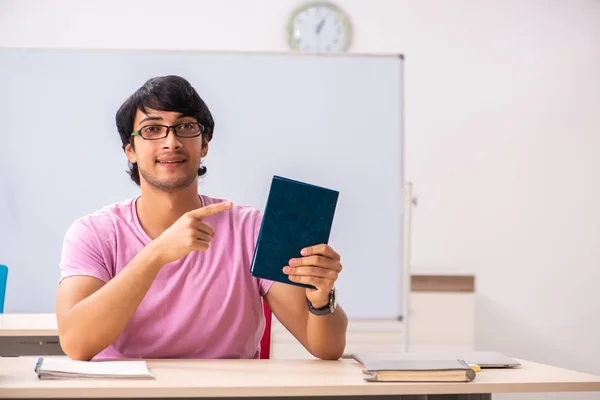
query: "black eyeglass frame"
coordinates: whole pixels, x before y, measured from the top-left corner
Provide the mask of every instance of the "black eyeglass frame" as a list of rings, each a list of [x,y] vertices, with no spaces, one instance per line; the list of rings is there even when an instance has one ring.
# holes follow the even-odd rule
[[[186,122],[175,125],[171,125],[171,126],[159,124],[153,124],[144,126],[138,130],[131,133],[131,136],[139,136],[146,140],[160,140],[166,138],[168,135],[170,130],[172,129],[174,133],[177,137],[184,138],[192,138],[200,136],[201,134],[205,132],[205,127],[201,124],[197,122]],[[165,134],[160,137],[150,138],[144,137],[141,131],[145,128],[151,126],[153,126],[166,128]],[[177,133],[177,127],[184,125],[190,125],[188,124],[196,125],[200,128],[199,133],[193,136],[182,136]]]

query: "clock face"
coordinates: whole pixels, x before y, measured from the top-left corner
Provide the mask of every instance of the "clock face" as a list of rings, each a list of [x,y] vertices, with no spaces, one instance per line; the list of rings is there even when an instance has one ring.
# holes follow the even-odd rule
[[[309,3],[299,8],[293,12],[288,25],[288,41],[291,48],[295,50],[310,52],[326,52],[345,51],[348,47],[350,43],[350,25],[347,17],[339,8],[329,3]]]

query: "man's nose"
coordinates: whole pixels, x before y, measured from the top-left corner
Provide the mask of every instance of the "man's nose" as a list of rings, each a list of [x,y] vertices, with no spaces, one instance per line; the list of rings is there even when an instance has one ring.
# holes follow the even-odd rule
[[[166,138],[164,138],[163,144],[162,148],[176,149],[181,148],[182,145],[178,138],[175,134],[175,132],[174,128],[169,127],[168,129]]]

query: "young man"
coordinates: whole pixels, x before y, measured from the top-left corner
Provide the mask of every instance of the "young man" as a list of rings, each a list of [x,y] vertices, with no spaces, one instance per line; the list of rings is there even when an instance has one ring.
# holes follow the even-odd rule
[[[312,355],[324,359],[338,359],[344,351],[347,319],[341,307],[335,305],[334,284],[342,268],[339,255],[328,245],[316,243],[281,267],[293,281],[312,284],[316,290],[251,277],[249,270],[261,221],[261,214],[257,209],[198,194],[198,180],[207,170],[200,162],[207,154],[214,126],[210,111],[189,82],[177,75],[150,79],[121,106],[116,115],[116,122],[125,153],[130,163],[130,178],[140,186],[141,196],[111,205],[75,221],[66,232],[60,264],[61,274],[56,306],[60,343],[66,354],[73,359],[88,360],[95,358],[257,358],[265,325],[261,297],[266,301],[276,317]]]

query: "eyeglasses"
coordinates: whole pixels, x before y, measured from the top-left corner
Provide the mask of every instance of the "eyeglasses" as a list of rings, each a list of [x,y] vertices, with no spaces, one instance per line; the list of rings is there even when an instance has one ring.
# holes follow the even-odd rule
[[[173,129],[176,136],[183,138],[192,138],[198,136],[205,131],[205,127],[199,123],[188,122],[172,126],[160,125],[148,125],[141,128],[140,130],[132,132],[132,136],[138,135],[147,140],[159,140],[167,137],[170,129]]]

